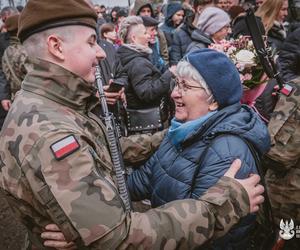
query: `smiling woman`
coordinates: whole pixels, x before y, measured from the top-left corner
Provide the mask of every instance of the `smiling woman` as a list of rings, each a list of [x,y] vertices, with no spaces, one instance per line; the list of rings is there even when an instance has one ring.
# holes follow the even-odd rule
[[[123,70],[128,75],[128,83],[125,90],[127,101],[127,127],[130,134],[147,131],[153,132],[162,129],[167,122],[169,114],[169,106],[167,100],[169,96],[171,79],[173,75],[170,70],[166,70],[162,75],[160,71],[151,61],[149,57],[152,51],[149,47],[150,37],[149,32],[148,34],[141,17],[133,16],[129,16],[122,21],[119,31],[120,36],[124,43],[118,48],[117,53],[121,66],[117,68]]]
[[[242,95],[242,88],[239,75],[233,63],[222,53],[209,49],[202,49],[191,53],[178,63],[176,70],[177,74],[176,83],[171,96],[176,106],[175,115],[167,134],[157,151],[143,167],[134,171],[128,178],[129,189],[133,200],[150,199],[153,208],[174,200],[188,198],[197,198],[218,180],[229,167],[232,161],[237,158],[241,159],[244,163],[238,174],[241,178],[245,178],[252,172],[256,172],[256,164],[250,147],[254,149],[253,153],[265,153],[269,148],[270,141],[267,129],[258,116],[249,108],[240,104],[240,99]],[[238,249],[242,249],[249,244],[246,237],[251,226],[254,222],[256,216],[252,215],[241,221],[236,228],[222,238],[213,242],[212,249],[231,249],[233,244]]]

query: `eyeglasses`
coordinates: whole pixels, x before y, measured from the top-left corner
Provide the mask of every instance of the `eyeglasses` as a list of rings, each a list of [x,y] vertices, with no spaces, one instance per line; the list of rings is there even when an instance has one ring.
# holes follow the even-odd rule
[[[179,79],[177,78],[175,78],[175,87],[179,88],[177,89],[179,90],[183,90],[185,92],[194,88],[197,89],[201,89],[205,90],[205,88],[198,86],[194,86],[187,84],[185,80],[179,81]]]

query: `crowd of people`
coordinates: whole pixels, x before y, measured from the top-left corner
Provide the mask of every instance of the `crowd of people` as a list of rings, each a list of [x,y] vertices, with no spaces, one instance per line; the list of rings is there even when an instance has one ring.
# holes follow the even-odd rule
[[[300,227],[300,121],[299,117],[300,101],[300,9],[298,0],[258,0],[254,1],[218,0],[171,1],[163,5],[153,1],[135,0],[129,8],[116,6],[109,10],[88,0],[72,0],[50,1],[29,0],[24,8],[5,7],[1,11],[2,23],[0,37],[1,62],[0,73],[0,189],[5,195],[15,214],[28,229],[28,249],[52,247],[58,249],[123,249],[127,248],[168,249],[192,249],[201,246],[205,249],[262,249],[268,244],[286,249],[297,249],[299,238],[295,237],[288,241],[279,237],[281,220],[291,221]],[[263,83],[251,105],[243,100],[247,90],[237,66],[226,54],[215,49],[226,41],[244,36],[251,38],[246,19],[248,9],[254,9],[256,21],[271,58],[285,85],[265,73],[261,78]],[[106,102],[115,119],[117,133],[127,174],[126,182],[131,200],[149,204],[149,210],[144,212],[126,211],[116,183],[110,142],[103,119],[103,111],[95,83],[95,66],[99,66]],[[266,238],[271,228],[275,228],[274,239]],[[259,184],[260,177],[265,186]]]

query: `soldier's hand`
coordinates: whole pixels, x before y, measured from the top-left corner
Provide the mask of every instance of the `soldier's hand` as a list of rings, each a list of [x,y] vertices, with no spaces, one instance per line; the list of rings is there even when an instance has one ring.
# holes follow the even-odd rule
[[[1,103],[2,106],[5,111],[8,111],[10,109],[11,105],[11,100],[2,100]]]
[[[248,178],[241,180],[243,179],[236,179],[245,189],[247,191],[250,203],[250,211],[251,213],[256,212],[259,210],[259,206],[264,200],[263,194],[264,190],[263,186],[259,184],[260,178],[260,176],[256,174],[251,174]],[[241,166],[241,161],[237,158],[231,165],[227,172],[224,175],[229,177],[234,178]]]
[[[41,238],[44,239],[45,239],[44,244],[44,246],[54,248],[60,250],[72,250],[77,249],[77,248],[74,242],[67,242],[63,234],[60,230],[58,226],[55,224],[48,224],[45,228],[46,231],[41,234]]]

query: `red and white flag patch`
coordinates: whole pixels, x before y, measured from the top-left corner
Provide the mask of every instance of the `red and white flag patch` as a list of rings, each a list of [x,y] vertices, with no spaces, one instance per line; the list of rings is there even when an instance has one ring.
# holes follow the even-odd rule
[[[54,155],[57,160],[61,160],[74,152],[80,148],[80,146],[74,135],[70,135],[52,144],[50,147]]]
[[[293,87],[291,85],[287,84],[285,84],[281,90],[281,93],[285,95],[285,96],[289,96],[292,92],[293,91]]]

